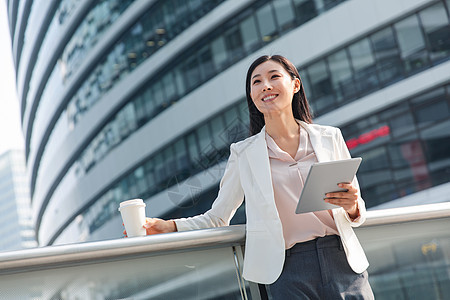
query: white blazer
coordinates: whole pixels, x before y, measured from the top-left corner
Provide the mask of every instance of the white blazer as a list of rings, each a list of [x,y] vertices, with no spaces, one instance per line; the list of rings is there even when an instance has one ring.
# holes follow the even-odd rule
[[[275,205],[268,151],[265,136],[265,126],[261,132],[237,143],[232,144],[230,148],[231,153],[222,179],[220,183],[220,189],[211,209],[204,214],[193,217],[174,220],[179,231],[224,226],[228,225],[236,210],[242,204],[245,194],[246,218],[246,239],[243,275],[246,280],[266,284],[270,284],[277,280],[282,271],[285,258],[285,245],[281,222]],[[349,265],[357,273],[361,273],[366,270],[369,264],[362,248],[352,228],[358,226],[364,222],[366,213],[365,205],[363,200],[359,195],[358,202],[361,217],[356,222],[352,222],[343,208],[333,209],[333,217],[340,235]],[[318,161],[320,162],[346,159],[351,158],[339,128],[299,122],[301,126],[307,130]],[[353,184],[359,189],[358,183],[355,177]]]

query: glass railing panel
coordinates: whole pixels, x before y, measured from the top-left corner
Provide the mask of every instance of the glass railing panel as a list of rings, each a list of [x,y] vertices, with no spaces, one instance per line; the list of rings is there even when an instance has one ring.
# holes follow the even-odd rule
[[[240,246],[244,232],[243,227],[233,227],[226,229],[193,231],[189,232],[143,237],[113,240],[100,242],[48,247],[0,254],[0,299],[246,299],[247,291],[241,290],[242,282],[239,269],[242,252]],[[222,243],[222,239],[229,242]]]
[[[407,299],[447,299],[450,294],[450,233],[449,229],[450,223],[450,212],[446,216],[430,219],[411,218],[411,220],[399,222],[394,220],[388,224],[366,226],[356,229],[356,232],[369,260],[370,266],[368,270],[370,282],[376,299],[394,299],[398,300]],[[427,206],[423,206],[425,210]]]
[[[232,248],[222,248],[173,254],[160,255],[148,257],[122,259],[117,261],[101,262],[85,265],[60,268],[0,276],[0,298],[6,299],[142,299],[241,299]]]

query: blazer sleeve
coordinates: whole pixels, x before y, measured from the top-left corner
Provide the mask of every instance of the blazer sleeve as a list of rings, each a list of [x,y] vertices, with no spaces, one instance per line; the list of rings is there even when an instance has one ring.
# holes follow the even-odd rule
[[[186,218],[174,219],[178,231],[182,231],[223,226],[227,226],[237,210],[242,203],[244,198],[244,193],[241,184],[238,160],[238,153],[236,150],[236,145],[232,144],[230,147],[230,156],[227,163],[224,174],[220,182],[220,187],[218,195],[211,207],[206,213],[192,217]]]
[[[358,192],[357,191],[358,197],[358,205],[360,216],[354,220],[351,219],[345,211],[344,212],[346,220],[350,223],[352,227],[357,227],[364,223],[366,219],[366,209],[364,200],[362,199],[359,185],[356,175],[351,183],[357,188]],[[351,155],[346,144],[340,129],[337,128],[337,142],[338,150],[340,154],[342,159],[347,159],[351,158]]]

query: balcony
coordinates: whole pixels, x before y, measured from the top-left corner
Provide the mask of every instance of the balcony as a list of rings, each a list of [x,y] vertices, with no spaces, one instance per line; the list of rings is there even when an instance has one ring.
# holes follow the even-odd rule
[[[245,281],[241,274],[244,251],[245,225],[227,227],[87,243],[63,245],[0,253],[0,299],[261,299],[257,285]],[[392,209],[369,211],[366,223],[355,230],[370,261],[369,279],[377,299],[448,299],[450,292],[450,203],[435,204]]]

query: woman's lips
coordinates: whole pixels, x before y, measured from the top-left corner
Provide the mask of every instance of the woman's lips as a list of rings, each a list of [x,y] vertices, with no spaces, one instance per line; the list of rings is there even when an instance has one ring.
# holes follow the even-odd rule
[[[262,101],[265,102],[269,102],[274,100],[278,95],[272,94],[270,95],[268,95],[262,98]]]

